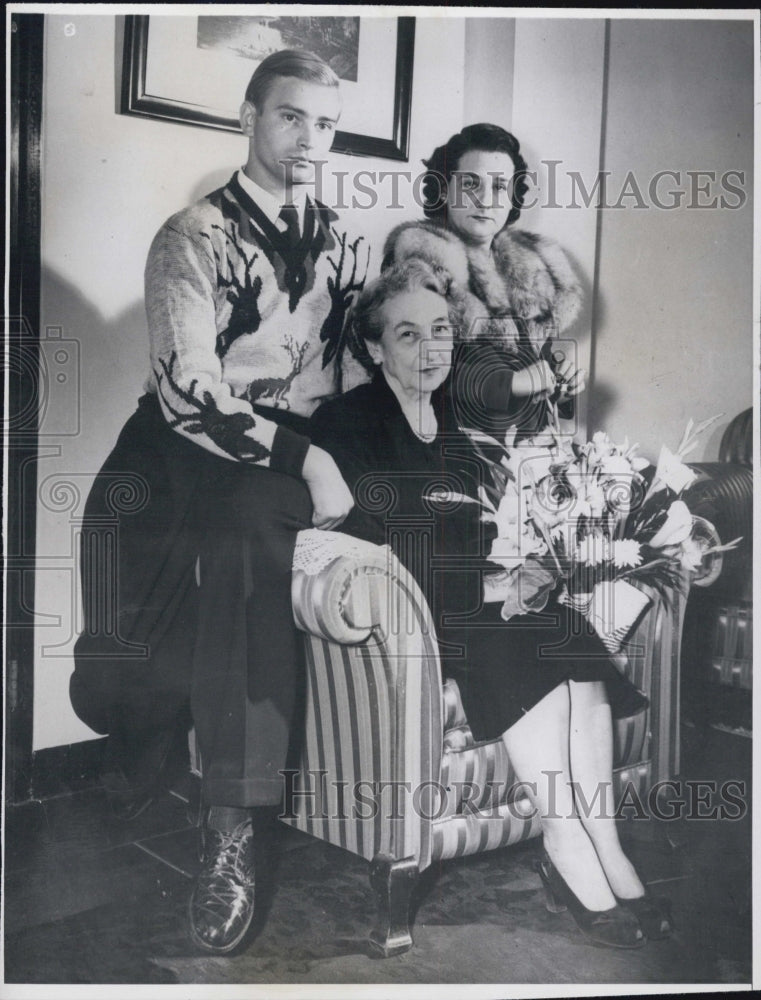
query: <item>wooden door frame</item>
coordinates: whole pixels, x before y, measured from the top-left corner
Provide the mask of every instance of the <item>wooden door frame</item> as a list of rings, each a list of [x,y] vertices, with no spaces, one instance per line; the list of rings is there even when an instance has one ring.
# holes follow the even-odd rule
[[[41,256],[41,143],[43,90],[44,18],[42,14],[15,13],[11,22],[11,141],[7,166],[10,176],[10,237],[8,267],[9,289],[5,322],[7,353],[8,389],[4,434],[7,457],[7,504],[4,511],[4,561],[6,580],[4,615],[5,632],[5,785],[7,803],[28,800],[32,791],[34,668],[34,610],[38,425],[41,374],[39,364]]]

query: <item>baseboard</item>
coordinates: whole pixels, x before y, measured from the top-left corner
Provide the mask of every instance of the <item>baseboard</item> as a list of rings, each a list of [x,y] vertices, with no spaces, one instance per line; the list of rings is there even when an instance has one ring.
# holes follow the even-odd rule
[[[105,741],[105,737],[61,746],[46,748],[34,752],[32,758],[31,798],[41,799],[85,789],[96,784],[100,770]]]

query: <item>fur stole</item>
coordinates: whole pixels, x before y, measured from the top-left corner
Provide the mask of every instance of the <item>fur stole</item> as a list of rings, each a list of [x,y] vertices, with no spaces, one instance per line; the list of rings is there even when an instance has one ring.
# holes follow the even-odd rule
[[[462,335],[465,340],[484,334],[484,319],[513,315],[525,321],[531,339],[538,348],[549,338],[567,330],[579,314],[581,303],[581,286],[566,255],[557,243],[540,235],[520,230],[504,229],[496,236],[488,260],[473,253],[456,234],[432,221],[399,224],[390,234],[385,244],[383,268],[413,257],[424,259],[435,271],[449,275],[454,302],[462,319]],[[510,342],[517,338],[516,324],[501,324],[501,336]]]

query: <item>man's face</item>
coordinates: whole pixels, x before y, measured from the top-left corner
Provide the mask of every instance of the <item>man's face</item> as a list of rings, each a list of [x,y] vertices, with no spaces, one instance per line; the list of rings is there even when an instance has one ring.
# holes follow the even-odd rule
[[[333,140],[340,111],[340,98],[337,88],[289,77],[275,79],[259,110],[247,101],[241,107],[241,127],[250,140],[247,171],[255,182],[273,193],[281,193],[288,182],[297,185],[313,183],[315,176],[315,161],[325,160]]]

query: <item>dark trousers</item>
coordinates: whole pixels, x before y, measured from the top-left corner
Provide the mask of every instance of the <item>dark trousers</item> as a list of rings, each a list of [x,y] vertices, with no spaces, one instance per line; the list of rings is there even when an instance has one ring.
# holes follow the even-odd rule
[[[207,803],[238,806],[279,804],[283,786],[279,773],[299,731],[303,677],[302,643],[293,623],[290,592],[292,558],[297,531],[311,525],[311,501],[304,483],[294,477],[217,457],[168,427],[153,396],[146,396],[126,425],[95,482],[86,505],[82,534],[81,559],[85,628],[75,647],[75,669],[70,686],[71,701],[79,717],[99,733],[122,731],[137,741],[173,724],[189,702],[203,760],[203,797]]]

